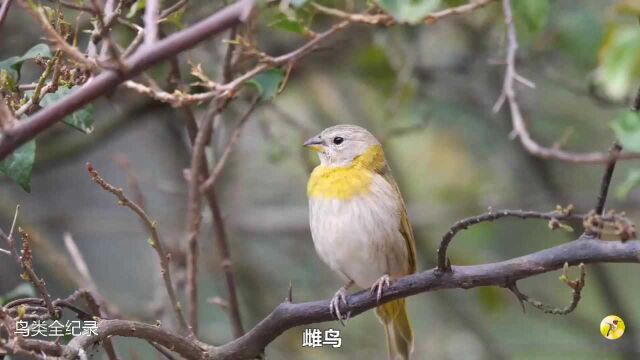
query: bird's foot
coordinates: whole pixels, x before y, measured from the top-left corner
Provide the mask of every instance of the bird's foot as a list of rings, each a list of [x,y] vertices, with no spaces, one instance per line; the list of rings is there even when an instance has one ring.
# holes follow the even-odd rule
[[[345,315],[341,314],[340,306],[342,302],[345,306],[348,305],[346,297],[346,287],[341,287],[335,294],[331,300],[329,306],[331,314],[336,316],[336,317],[344,327],[344,321],[348,320],[350,315],[350,311]]]
[[[378,302],[379,302],[382,296],[384,288],[389,287],[390,285],[390,279],[389,275],[385,274],[376,281],[372,286],[370,290],[370,293],[376,293],[376,298]]]

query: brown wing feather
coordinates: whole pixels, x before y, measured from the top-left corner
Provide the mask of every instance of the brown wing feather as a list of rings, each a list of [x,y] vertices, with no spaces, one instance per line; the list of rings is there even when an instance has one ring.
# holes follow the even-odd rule
[[[388,165],[382,174],[387,181],[396,189],[401,205],[401,214],[400,231],[404,239],[407,246],[409,256],[408,260],[409,264],[409,273],[414,273],[416,270],[416,247],[415,240],[410,222],[408,216],[405,204],[398,186],[390,171]]]

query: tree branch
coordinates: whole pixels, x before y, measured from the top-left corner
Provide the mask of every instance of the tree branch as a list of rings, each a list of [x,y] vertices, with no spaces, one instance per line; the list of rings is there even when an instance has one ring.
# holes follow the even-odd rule
[[[610,184],[612,179],[613,173],[615,169],[617,157],[622,150],[622,147],[615,142],[609,151],[610,158],[607,164],[607,167],[603,176],[601,183],[601,188],[598,196],[596,205],[594,209],[596,214],[600,215],[604,215],[605,205],[607,197]]]
[[[501,262],[480,265],[464,266],[453,266],[451,272],[443,272],[433,269],[399,279],[386,289],[380,303],[376,302],[376,295],[366,290],[347,297],[348,306],[344,307],[343,312],[349,312],[354,316],[392,300],[425,292],[447,289],[468,289],[483,286],[505,286],[516,281],[562,268],[565,263],[572,265],[602,262],[633,263],[640,263],[640,241],[618,242],[607,242],[585,237],[578,241],[574,241],[528,255]],[[218,348],[219,359],[243,359],[255,357],[272,341],[286,330],[296,326],[335,320],[329,309],[329,300],[325,300],[296,304],[283,302],[269,315],[244,336]]]
[[[571,214],[572,207],[565,209],[561,209],[549,212],[524,211],[520,210],[503,210],[495,211],[491,210],[486,213],[457,221],[443,237],[437,252],[438,256],[438,269],[441,271],[449,271],[450,265],[447,256],[447,252],[448,246],[458,232],[465,230],[471,226],[484,222],[490,222],[507,217],[523,219],[542,219],[550,221],[550,228],[554,229],[561,226],[558,221],[572,220],[582,220],[587,215],[575,215]]]
[[[162,277],[176,317],[181,329],[189,332],[187,323],[183,315],[181,306],[176,294],[171,275],[169,262],[171,254],[167,254],[164,249],[164,245],[158,234],[156,222],[150,219],[143,209],[127,198],[122,189],[116,188],[102,179],[91,164],[87,164],[87,170],[92,180],[107,192],[111,193],[117,197],[120,205],[130,208],[143,222],[150,236],[149,242],[151,246],[156,252],[159,258]]]
[[[22,121],[18,125],[3,133],[0,139],[0,161],[14,150],[71,113],[99,97],[111,91],[121,83],[139,74],[144,70],[185,50],[213,35],[228,29],[244,21],[249,15],[253,8],[254,0],[242,0],[228,6],[205,19],[182,31],[176,33],[149,46],[145,46],[125,61],[126,71],[106,71],[93,78],[80,88],[68,95],[60,101],[38,112],[29,118]]]
[[[516,72],[516,58],[518,47],[517,35],[512,13],[511,0],[502,0],[504,19],[507,30],[507,53],[505,61],[506,65],[506,69],[502,92],[493,110],[496,112],[501,108],[505,100],[508,102],[511,116],[514,137],[518,137],[521,143],[527,151],[533,155],[546,159],[553,159],[577,163],[606,163],[610,161],[610,155],[606,153],[596,152],[572,152],[563,150],[558,147],[547,147],[540,145],[537,141],[533,139],[527,128],[526,122],[520,108],[515,91],[516,83],[520,83],[526,85],[531,86],[530,82]],[[625,153],[617,155],[617,159],[636,159],[640,158],[640,153]]]
[[[355,316],[389,301],[421,293],[446,289],[469,289],[484,286],[499,286],[508,288],[520,280],[573,265],[596,263],[640,263],[640,241],[636,240],[625,242],[602,241],[585,236],[568,243],[527,255],[500,262],[479,265],[463,266],[453,266],[450,272],[443,272],[433,269],[401,278],[395,281],[387,288],[380,301],[376,301],[376,295],[365,290],[347,297],[348,304],[343,310]],[[187,359],[213,359],[218,360],[254,358],[263,352],[264,348],[286,330],[298,326],[335,320],[329,309],[329,299],[296,304],[286,301],[277,306],[271,313],[244,336],[218,347],[207,345],[191,337],[185,337],[156,326],[133,321],[119,320],[102,320],[98,322],[97,335],[85,334],[74,338],[64,347],[63,359],[74,360],[80,352],[111,336],[133,337],[155,342],[179,354]],[[566,281],[574,290],[574,304],[584,282],[583,272],[577,281]],[[0,308],[0,316],[4,309]]]
[[[0,24],[1,26],[6,17],[13,0],[4,0],[1,7],[0,8]]]

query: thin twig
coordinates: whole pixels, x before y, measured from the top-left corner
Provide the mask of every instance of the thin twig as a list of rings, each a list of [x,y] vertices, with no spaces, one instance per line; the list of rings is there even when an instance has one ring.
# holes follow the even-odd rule
[[[53,43],[68,56],[79,64],[84,66],[91,70],[97,70],[97,64],[93,60],[88,58],[75,47],[69,44],[54,28],[49,21],[42,7],[34,8],[24,1],[20,1],[23,8],[33,16],[35,20],[39,22],[49,39]]]
[[[200,172],[202,168],[202,163],[206,161],[205,154],[205,148],[211,136],[215,115],[205,117],[204,122],[198,130],[193,146],[190,167],[186,224],[187,262],[187,293],[189,304],[189,322],[195,334],[197,334],[198,325],[197,306],[198,306],[197,295],[198,243],[197,239],[201,221],[201,194],[199,190],[201,182],[201,177]],[[214,112],[217,116],[218,111]]]
[[[601,182],[601,186],[597,201],[595,208],[595,213],[600,215],[604,215],[605,205],[610,185],[615,168],[618,154],[622,151],[622,146],[616,143],[615,142],[609,151],[610,157],[609,161]]]
[[[22,243],[22,247],[20,259],[20,263],[24,272],[22,276],[26,280],[30,281],[37,290],[45,304],[51,318],[54,319],[58,319],[60,315],[53,305],[50,295],[43,280],[38,277],[33,268],[33,258],[30,245],[30,237],[28,233],[21,228],[17,228],[21,237]]]
[[[560,227],[559,221],[574,220],[583,220],[587,215],[575,215],[571,213],[572,207],[548,212],[525,211],[519,210],[502,210],[496,211],[490,210],[489,212],[457,221],[443,237],[437,252],[438,260],[438,269],[441,271],[449,271],[450,265],[447,256],[447,250],[450,243],[459,232],[479,223],[486,222],[490,222],[507,217],[523,219],[539,219],[550,220],[550,227]]]
[[[188,0],[179,0],[174,4],[162,11],[159,16],[159,21],[163,21],[164,20],[174,13],[182,9],[188,2]]]
[[[208,188],[214,187],[216,182],[220,175],[234,147],[238,140],[242,130],[247,121],[260,102],[260,97],[256,97],[239,121],[237,126],[233,131],[223,151],[223,152],[212,171],[211,174],[201,186],[201,191],[206,192]]]
[[[311,5],[320,12],[325,14],[348,20],[355,23],[363,23],[373,25],[391,26],[397,24],[396,18],[388,14],[378,14],[380,13],[370,14],[366,13],[362,14],[349,13],[341,10],[324,6],[314,2]],[[426,24],[432,24],[437,21],[451,16],[464,14],[485,6],[495,0],[473,0],[468,3],[458,6],[452,7],[439,11],[431,13],[427,15],[419,21]]]
[[[520,108],[516,95],[515,87],[517,83],[527,83],[516,71],[516,58],[518,46],[516,27],[513,21],[513,14],[511,4],[511,0],[502,0],[504,19],[507,30],[507,41],[506,68],[502,92],[493,109],[495,113],[501,108],[505,100],[508,102],[511,116],[514,137],[518,137],[521,143],[527,151],[533,155],[546,159],[553,159],[577,163],[606,163],[610,161],[610,154],[599,152],[586,152],[582,153],[565,151],[557,147],[546,147],[541,145],[532,138],[527,128],[526,122]],[[636,159],[640,158],[640,153],[628,153],[617,155],[617,159]]]
[[[244,334],[239,306],[235,279],[227,237],[222,214],[214,186],[204,193],[211,211],[213,219],[215,234],[216,255],[220,258],[220,265],[224,273],[228,296],[227,307],[234,338],[238,338]],[[185,117],[185,126],[191,143],[194,144],[197,136],[197,125],[193,113],[188,107],[184,107]],[[204,178],[209,176],[209,170],[206,162],[202,160],[200,172]],[[225,101],[216,108],[221,111],[229,101]]]
[[[88,267],[80,251],[72,237],[70,233],[66,232],[63,235],[64,244],[72,260],[75,267],[81,275],[83,282],[82,287],[89,289],[89,291],[96,291],[95,283],[91,275]]]
[[[563,274],[560,278],[564,283],[572,289],[572,299],[569,305],[563,308],[559,308],[545,304],[522,293],[517,286],[516,282],[507,285],[507,287],[516,297],[522,306],[524,312],[524,302],[528,303],[534,307],[548,314],[559,315],[566,315],[572,312],[577,306],[581,298],[581,292],[585,284],[585,279],[586,273],[584,263],[579,263],[580,274],[579,278],[575,280],[568,280],[567,273],[568,264],[566,262],[563,270]]]
[[[87,163],[87,170],[92,180],[104,190],[111,193],[118,198],[119,205],[129,207],[144,223],[150,236],[149,243],[156,252],[160,260],[161,274],[176,317],[182,331],[190,331],[182,313],[182,308],[177,298],[172,280],[169,261],[171,255],[165,253],[164,247],[157,230],[157,225],[155,221],[151,220],[144,210],[138,205],[130,200],[124,193],[122,189],[113,186],[100,177],[97,172],[90,163]]]

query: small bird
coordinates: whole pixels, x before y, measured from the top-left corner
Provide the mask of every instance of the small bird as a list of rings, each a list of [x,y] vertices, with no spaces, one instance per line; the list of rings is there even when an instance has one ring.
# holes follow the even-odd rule
[[[337,291],[330,303],[330,310],[341,322],[340,303],[346,304],[346,290],[354,284],[362,288],[369,288],[380,298],[392,279],[414,273],[416,269],[415,242],[404,202],[398,187],[390,172],[380,143],[367,129],[352,125],[338,125],[326,129],[318,135],[307,140],[304,145],[318,153],[321,163],[312,172],[308,182],[307,191],[309,199],[310,227],[315,248],[321,259],[344,279],[346,284]],[[376,314],[384,326],[389,360],[407,360],[413,349],[413,333],[406,311],[404,299],[398,299],[376,307]]]

